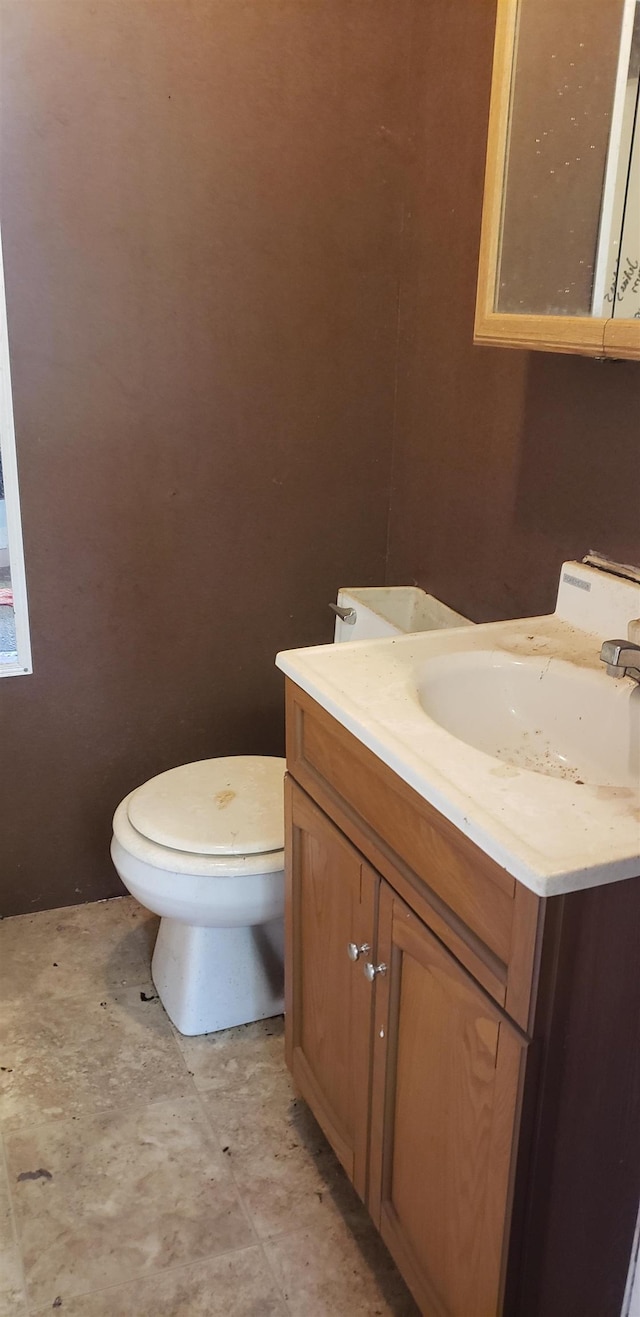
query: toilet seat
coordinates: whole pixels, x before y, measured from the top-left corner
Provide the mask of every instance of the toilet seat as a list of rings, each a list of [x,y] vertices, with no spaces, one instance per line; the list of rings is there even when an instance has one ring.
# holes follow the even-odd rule
[[[113,819],[113,835],[128,853],[142,862],[167,872],[216,877],[228,877],[277,872],[284,866],[284,833],[282,791],[285,761],[250,755],[203,761],[169,770],[132,791],[119,805]],[[221,808],[215,797],[221,793],[232,793],[232,800]]]
[[[251,855],[283,850],[284,842],[283,797],[284,759],[251,755],[207,759],[182,765],[159,774],[132,792],[129,798],[128,818],[135,830],[150,841],[179,851],[207,855]]]

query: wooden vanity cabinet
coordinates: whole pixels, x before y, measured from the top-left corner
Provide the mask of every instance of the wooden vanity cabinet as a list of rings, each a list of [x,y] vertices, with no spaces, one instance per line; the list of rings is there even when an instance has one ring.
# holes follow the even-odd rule
[[[310,698],[288,682],[286,813],[286,1046],[289,1069],[394,1257],[425,1317],[619,1317],[640,1192],[640,1032],[640,989],[635,965],[640,917],[640,882],[629,881],[544,902],[490,862]],[[600,958],[615,949],[616,963],[599,979]]]
[[[321,811],[289,778],[286,787],[289,847],[287,1056],[294,1078],[426,1312],[449,1317],[497,1313],[514,1130],[525,1042],[504,1020],[485,993]],[[364,975],[367,966],[374,968],[373,981]]]

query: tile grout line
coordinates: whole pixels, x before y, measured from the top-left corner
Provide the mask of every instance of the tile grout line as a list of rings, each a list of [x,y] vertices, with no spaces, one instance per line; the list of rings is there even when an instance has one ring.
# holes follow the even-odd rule
[[[258,1246],[264,1259],[268,1273],[272,1278],[278,1294],[282,1299],[287,1312],[291,1311],[284,1291],[275,1273],[266,1249],[266,1244],[272,1240],[264,1240],[258,1233],[252,1215],[234,1173],[233,1162],[231,1160],[228,1167],[230,1176],[233,1182],[242,1211],[252,1232],[255,1242],[252,1247]],[[201,1109],[207,1126],[217,1143],[222,1144],[220,1133],[209,1112],[204,1099],[208,1090],[199,1088],[193,1072],[188,1071]],[[282,1239],[295,1232],[284,1231],[273,1238]],[[228,1088],[221,1090],[217,1088],[213,1091],[233,1092],[233,1085],[229,1084]],[[178,1032],[175,1025],[170,1021],[173,1032]],[[176,1044],[182,1053],[179,1042],[176,1037]]]
[[[261,1243],[261,1249],[266,1262],[267,1268],[269,1273],[272,1277],[278,1291],[282,1296],[283,1302],[288,1313],[292,1312],[287,1294],[283,1286],[280,1282],[277,1276],[266,1246],[272,1240],[263,1240]],[[288,1236],[280,1236],[280,1238],[284,1238]]]
[[[258,1234],[251,1213],[238,1184],[233,1168],[232,1161],[228,1166],[228,1173],[233,1183],[239,1205],[251,1232],[253,1239],[252,1245],[245,1246],[253,1248],[258,1247],[266,1266],[267,1272],[275,1286],[276,1292],[281,1298],[287,1312],[291,1312],[284,1292],[274,1271],[262,1240]],[[220,1134],[211,1117],[204,1099],[205,1090],[199,1090],[194,1073],[189,1070],[186,1058],[176,1035],[180,1032],[167,1015],[177,1050],[179,1051],[189,1078],[206,1126],[216,1143],[221,1145],[221,1139]],[[229,1256],[244,1249],[230,1250]],[[234,1091],[231,1084],[228,1091]]]
[[[250,1213],[245,1203],[233,1171],[232,1163],[230,1161],[227,1165],[228,1172],[231,1179],[243,1214],[251,1231],[255,1244],[260,1244],[260,1240]],[[203,1100],[203,1096],[197,1088],[194,1080],[194,1087],[200,1108],[207,1128],[216,1143],[220,1142],[220,1134],[210,1117]],[[220,1148],[221,1157],[223,1155]]]
[[[261,1241],[261,1251],[266,1263],[267,1269],[273,1280],[278,1293],[281,1294],[283,1302],[287,1312],[291,1313],[292,1310],[289,1303],[287,1295],[277,1276],[266,1247],[266,1241]]]
[[[187,1272],[199,1266],[237,1256],[256,1248],[255,1242],[236,1249],[230,1250],[162,1268],[157,1268],[134,1276],[123,1282],[119,1282],[114,1285],[94,1289],[79,1291],[68,1296],[69,1303],[110,1293],[183,1271]],[[40,1317],[50,1310],[51,1305],[47,1304],[36,1307],[27,1306],[28,1317]]]
[[[271,1276],[278,1294],[282,1299],[286,1312],[292,1312],[287,1302],[287,1296],[279,1282],[266,1249],[266,1239],[262,1239],[254,1225],[252,1214],[238,1183],[233,1171],[233,1162],[229,1162],[229,1174],[232,1179],[242,1210],[253,1232],[255,1240],[265,1261],[267,1273]],[[204,1117],[214,1138],[219,1139],[220,1135],[215,1126],[205,1107],[203,1102],[199,1102],[204,1113]],[[284,1231],[278,1238],[285,1238],[292,1231]]]
[[[275,1273],[265,1246],[266,1241],[259,1236],[250,1211],[239,1186],[234,1173],[232,1160],[229,1165],[229,1171],[243,1212],[248,1222],[266,1265],[267,1271],[271,1277],[278,1293],[281,1297],[287,1311],[291,1311],[284,1291]],[[215,1139],[221,1142],[220,1135],[211,1117],[203,1100],[205,1089],[202,1093],[196,1086],[199,1100],[207,1125]]]

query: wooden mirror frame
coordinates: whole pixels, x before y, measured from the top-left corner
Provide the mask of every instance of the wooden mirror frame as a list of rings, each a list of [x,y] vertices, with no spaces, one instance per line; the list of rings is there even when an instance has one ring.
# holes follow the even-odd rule
[[[640,360],[640,319],[530,314],[508,314],[494,311],[503,206],[503,193],[508,160],[507,152],[514,57],[516,53],[517,21],[520,0],[498,0],[487,152],[474,338],[476,344],[580,354],[593,356]]]

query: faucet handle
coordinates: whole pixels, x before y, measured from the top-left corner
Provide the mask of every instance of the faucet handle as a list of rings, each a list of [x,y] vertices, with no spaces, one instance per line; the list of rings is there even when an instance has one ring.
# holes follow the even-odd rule
[[[606,640],[601,647],[600,656],[601,661],[614,667],[619,666],[620,656],[623,650],[629,648],[629,642],[621,639]]]
[[[601,647],[600,658],[607,666],[607,674],[618,679],[627,675],[640,684],[640,645],[632,641],[618,640],[606,640]]]

